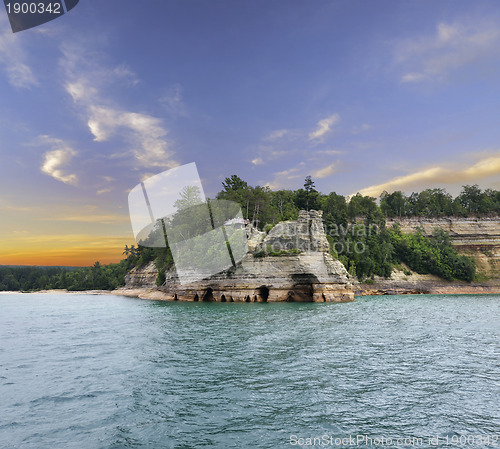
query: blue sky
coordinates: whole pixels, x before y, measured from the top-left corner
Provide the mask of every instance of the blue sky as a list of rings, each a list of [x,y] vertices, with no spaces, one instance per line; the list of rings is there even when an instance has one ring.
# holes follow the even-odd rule
[[[335,191],[347,195],[359,192],[376,196],[383,190],[417,191],[429,187],[443,187],[455,195],[465,183],[500,189],[500,128],[497,124],[500,92],[500,6],[497,1],[312,1],[299,0],[253,1],[82,0],[69,14],[40,27],[12,34],[5,13],[0,10],[0,263],[38,263],[41,253],[46,264],[105,262],[121,258],[120,248],[133,240],[127,209],[127,192],[144,178],[181,164],[196,162],[208,197],[217,194],[225,177],[236,173],[252,185],[299,189],[306,175],[312,176],[321,192]]]

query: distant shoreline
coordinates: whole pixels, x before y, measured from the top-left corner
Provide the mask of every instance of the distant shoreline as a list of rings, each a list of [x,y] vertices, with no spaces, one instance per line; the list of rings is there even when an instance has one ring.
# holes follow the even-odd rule
[[[112,294],[113,291],[103,290],[98,290],[76,291],[71,291],[64,289],[49,289],[51,290],[29,291],[0,291],[0,295],[5,294],[82,294],[95,295]]]

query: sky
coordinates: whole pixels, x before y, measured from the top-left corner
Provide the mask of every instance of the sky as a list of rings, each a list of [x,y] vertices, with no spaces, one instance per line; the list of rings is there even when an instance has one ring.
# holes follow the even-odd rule
[[[209,0],[83,0],[68,14],[39,27],[12,34],[5,11],[0,9],[0,264],[82,266],[120,261],[125,244],[135,244],[127,204],[128,192],[144,179],[180,165],[196,162],[207,197],[215,197],[225,177],[237,174],[251,185],[293,189],[302,188],[305,176],[311,175],[318,191],[351,195],[358,192],[376,197],[383,191],[401,190],[407,193],[440,186],[456,196],[464,184],[477,184],[482,188],[500,189],[500,12],[499,1],[421,0],[412,2],[400,0]]]

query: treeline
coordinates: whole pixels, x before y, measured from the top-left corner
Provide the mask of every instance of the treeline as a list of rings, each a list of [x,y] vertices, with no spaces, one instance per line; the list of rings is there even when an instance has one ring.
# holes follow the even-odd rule
[[[490,189],[482,190],[476,185],[465,185],[455,198],[444,189],[428,189],[407,195],[400,191],[391,193],[383,192],[378,200],[372,197],[356,194],[348,201],[345,197],[334,192],[324,194],[317,191],[310,176],[304,181],[304,187],[297,190],[279,190],[273,191],[266,187],[252,187],[235,174],[223,181],[223,190],[217,194],[217,198],[235,201],[241,205],[245,218],[262,228],[265,224],[298,218],[298,210],[323,210],[325,218],[338,223],[354,222],[358,217],[370,215],[374,217],[411,217],[415,216],[432,218],[453,216],[462,217],[500,215],[500,191]]]
[[[323,194],[317,191],[311,177],[307,177],[302,189],[273,191],[263,187],[252,187],[235,175],[224,180],[223,187],[217,198],[235,201],[240,204],[245,218],[261,229],[267,230],[279,221],[297,219],[299,210],[321,210],[331,254],[343,263],[351,275],[362,279],[372,278],[376,275],[388,277],[395,266],[405,263],[411,270],[421,274],[434,274],[448,280],[457,279],[471,281],[475,278],[475,264],[471,258],[458,254],[452,245],[448,235],[443,231],[437,231],[432,237],[428,237],[421,231],[411,234],[402,234],[400,230],[386,227],[385,218],[417,216],[434,218],[455,215],[463,217],[482,215],[500,215],[500,192],[492,190],[481,191],[478,186],[464,186],[460,194],[454,198],[442,189],[429,189],[407,196],[401,192],[382,193],[379,203],[376,198],[356,194],[349,201],[343,196],[336,193]]]
[[[454,198],[443,189],[428,189],[418,193],[413,193],[407,196],[400,191],[391,193],[383,192],[380,198],[380,207],[383,214],[387,217],[410,217],[415,216],[436,218],[435,217],[453,216],[462,217],[477,216],[500,215],[500,192],[492,189],[487,189],[483,191],[476,185],[465,185],[458,196]]]
[[[33,291],[55,289],[66,289],[72,291],[95,290],[112,290],[125,284],[124,279],[125,275],[132,266],[128,260],[124,260],[117,264],[101,265],[98,261],[91,267],[74,268],[56,267],[0,267],[0,291]]]

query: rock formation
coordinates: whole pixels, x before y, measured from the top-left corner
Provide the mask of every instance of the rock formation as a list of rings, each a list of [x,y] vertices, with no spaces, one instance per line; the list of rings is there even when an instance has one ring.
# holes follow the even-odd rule
[[[451,238],[452,243],[459,253],[470,255],[474,258],[476,265],[478,271],[490,278],[500,278],[500,218],[496,217],[474,218],[421,218],[417,217],[415,218],[387,219],[387,227],[389,227],[398,222],[403,233],[414,232],[418,228],[423,228],[425,235],[431,235],[435,228],[439,228],[448,232]]]
[[[178,281],[174,270],[167,271],[165,285],[156,290],[162,293],[162,299],[189,301],[258,302],[294,301],[303,302],[341,302],[354,300],[353,287],[349,280],[349,276],[343,265],[328,253],[329,246],[324,231],[321,211],[300,211],[298,220],[278,223],[267,235],[250,226],[247,229],[249,253],[233,268],[204,280],[181,285]],[[134,269],[126,277],[127,288],[141,287],[154,288],[157,273],[153,263],[140,269]]]

